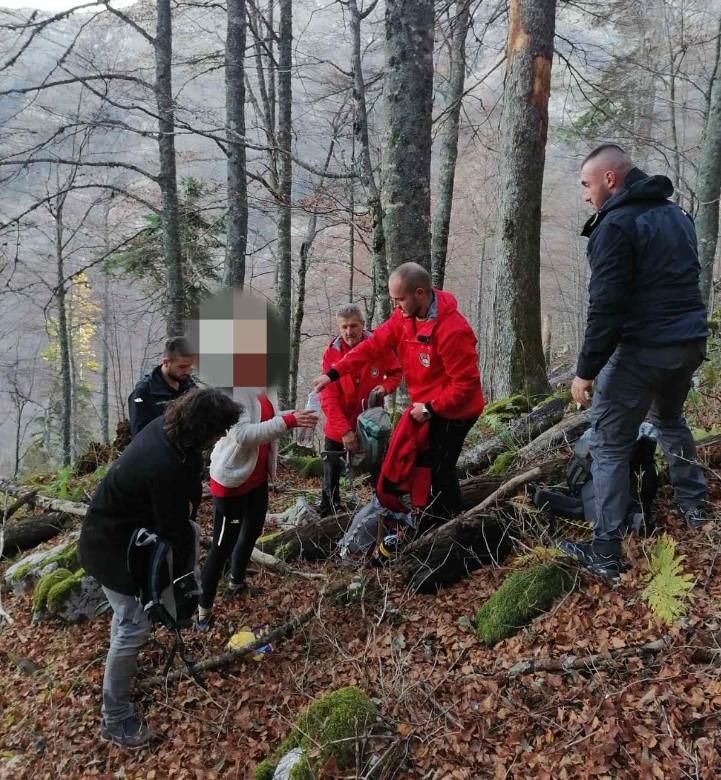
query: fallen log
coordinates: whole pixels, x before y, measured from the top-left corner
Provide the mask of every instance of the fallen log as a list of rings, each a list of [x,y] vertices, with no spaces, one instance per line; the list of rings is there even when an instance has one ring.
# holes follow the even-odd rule
[[[522,469],[516,469],[505,475],[481,475],[469,478],[460,482],[462,505],[463,509],[467,510],[476,506],[498,490],[504,483],[525,471],[526,467]],[[538,465],[540,472],[537,481],[544,484],[552,484],[564,479],[567,462],[566,458],[554,458]]]
[[[251,555],[251,561],[257,565],[283,575],[295,576],[306,579],[312,579],[327,580],[327,575],[319,573],[311,573],[294,570],[283,561],[271,555],[256,548],[254,548]]]
[[[261,551],[271,554],[285,562],[299,558],[311,561],[327,559],[335,550],[338,542],[349,526],[352,518],[350,514],[344,513],[327,517],[292,528],[275,535],[264,543]]]
[[[480,473],[493,463],[502,452],[523,446],[560,421],[563,417],[567,399],[561,397],[553,397],[522,417],[512,420],[503,432],[462,452],[457,464],[457,471],[462,477]]]
[[[2,511],[2,515],[3,521],[7,522],[19,509],[33,501],[39,490],[35,489],[23,495],[10,506]]]
[[[2,552],[2,557],[9,557],[21,552],[29,550],[46,541],[53,538],[66,529],[73,523],[70,516],[60,513],[47,513],[49,514],[35,516],[5,525],[4,530],[4,542]]]
[[[566,444],[572,445],[591,425],[591,413],[589,409],[585,411],[567,416],[555,425],[545,431],[518,451],[517,455],[518,461],[529,462],[543,456],[548,456]]]
[[[500,563],[510,551],[509,522],[495,514],[463,513],[454,519],[414,540],[403,549],[397,566],[405,583],[410,589],[424,593],[435,593],[442,587],[456,583],[473,571],[485,565]]]
[[[87,512],[88,505],[83,503],[78,503],[60,499],[49,498],[41,495],[35,495],[31,503],[38,508],[50,510],[80,517],[84,517]],[[4,481],[0,481],[0,492],[4,492],[12,496],[21,497],[27,492],[28,488]]]

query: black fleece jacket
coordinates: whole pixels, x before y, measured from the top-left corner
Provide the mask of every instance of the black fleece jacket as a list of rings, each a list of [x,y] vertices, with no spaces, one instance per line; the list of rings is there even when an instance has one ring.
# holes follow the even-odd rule
[[[143,527],[153,530],[170,542],[173,552],[173,571],[176,578],[192,570],[195,562],[195,535],[190,522],[191,506],[199,503],[202,490],[202,457],[200,452],[182,452],[173,445],[163,430],[164,419],[160,417],[147,425],[131,442],[96,489],[83,523],[79,543],[79,555],[83,567],[104,586],[126,595],[136,595],[137,588],[130,575],[127,563],[128,544],[135,529]]]
[[[708,334],[706,310],[699,287],[700,270],[694,225],[689,215],[669,199],[673,192],[671,181],[665,176],[649,176],[635,167],[627,176],[624,188],[609,199],[584,227],[582,235],[589,237],[587,257],[591,270],[587,327],[577,366],[577,376],[594,380],[620,342],[645,347],[665,346],[705,338]]]

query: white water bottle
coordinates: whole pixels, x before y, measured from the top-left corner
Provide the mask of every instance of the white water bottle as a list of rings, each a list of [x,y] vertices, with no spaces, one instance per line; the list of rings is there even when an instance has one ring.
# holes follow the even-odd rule
[[[301,447],[309,449],[314,448],[315,440],[315,427],[311,428],[299,428],[296,429],[296,444]],[[316,415],[320,416],[321,408],[319,394],[313,391],[309,393],[305,409],[308,411],[313,411]]]

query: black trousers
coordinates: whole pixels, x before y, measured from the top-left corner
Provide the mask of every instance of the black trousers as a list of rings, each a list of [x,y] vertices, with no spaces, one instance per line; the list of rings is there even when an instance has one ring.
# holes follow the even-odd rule
[[[268,483],[266,482],[242,496],[222,498],[214,497],[214,517],[213,540],[202,570],[201,577],[202,594],[199,599],[199,605],[207,610],[212,607],[216,593],[225,565],[229,558],[231,563],[231,578],[234,583],[242,582],[256,541],[262,532],[268,506]]]
[[[429,437],[431,452],[431,500],[428,512],[432,521],[441,522],[460,513],[462,507],[459,481],[456,472],[456,465],[466,436],[479,417],[460,420],[450,420],[434,415],[430,421]]]
[[[319,510],[322,517],[337,513],[340,509],[340,490],[339,485],[340,477],[344,469],[344,445],[340,442],[324,437],[324,452],[322,456],[323,473],[322,478],[322,496]]]

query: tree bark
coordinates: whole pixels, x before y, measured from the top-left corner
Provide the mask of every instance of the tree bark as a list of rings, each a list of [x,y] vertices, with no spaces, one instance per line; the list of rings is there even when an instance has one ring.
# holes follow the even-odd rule
[[[57,209],[55,213],[56,273],[57,282],[56,299],[58,311],[58,339],[60,356],[61,392],[61,460],[63,467],[70,466],[72,459],[72,378],[67,309],[67,294],[65,277],[64,260],[63,217],[66,194],[58,196]]]
[[[263,544],[262,551],[272,554],[286,562],[301,557],[307,560],[320,560],[328,558],[335,550],[338,542],[347,529],[352,518],[348,513],[326,517],[314,522],[299,526],[280,533],[273,537]]]
[[[375,300],[380,310],[381,321],[387,319],[391,312],[390,301],[387,294],[388,269],[381,199],[372,164],[370,148],[366,96],[361,53],[361,21],[370,11],[360,14],[356,0],[349,0],[351,43],[352,47],[351,62],[353,78],[354,118],[354,136],[360,145],[359,166],[361,182],[366,191],[367,203],[372,225],[372,265],[376,291]]]
[[[40,508],[81,517],[86,515],[88,507],[86,504],[59,499],[53,499],[40,495],[35,495],[30,503],[35,506]],[[12,496],[20,497],[24,495],[28,492],[28,488],[3,481],[0,481],[0,492],[4,492]]]
[[[713,288],[713,275],[719,231],[719,199],[721,192],[721,73],[718,68],[713,75],[709,90],[709,99],[698,169],[696,192],[699,205],[695,220],[698,239],[699,258],[701,269],[700,285],[704,302],[711,307]],[[716,43],[717,47],[721,47],[721,36]],[[721,35],[721,24],[718,33]]]
[[[167,335],[180,335],[184,332],[185,314],[185,302],[183,278],[183,266],[177,185],[174,126],[174,103],[172,89],[172,24],[170,0],[157,0],[157,25],[154,43],[156,71],[155,80],[155,92],[158,112],[159,180],[161,195],[161,221],[167,284],[165,314]]]
[[[282,332],[286,344],[290,345],[291,325],[291,297],[292,275],[291,238],[292,160],[291,153],[292,109],[292,0],[279,0],[280,14],[278,80],[278,135],[277,144],[279,151],[279,197],[276,209],[277,229],[277,264],[278,271],[276,297]],[[280,404],[285,407],[288,403],[289,387],[289,374],[284,374],[279,389]]]
[[[246,0],[227,0],[227,28],[225,58],[226,118],[227,169],[228,203],[226,221],[226,247],[224,281],[225,286],[240,288],[244,287],[248,223],[248,209],[245,134],[245,84],[244,63],[246,40]]]
[[[432,274],[434,286],[440,289],[444,286],[448,241],[453,199],[454,182],[458,148],[459,120],[463,95],[466,63],[465,52],[465,43],[470,17],[470,0],[458,0],[455,6],[456,12],[452,22],[450,49],[450,67],[448,89],[445,103],[443,128],[439,153],[439,180],[432,236]]]
[[[495,261],[492,304],[485,316],[491,318],[493,360],[490,365],[490,390],[495,398],[517,393],[544,394],[549,390],[541,338],[540,287],[540,252],[541,206],[555,22],[556,0],[510,0],[503,117],[501,124],[502,151],[500,176],[501,196],[499,207],[499,238]]]
[[[389,269],[406,262],[413,261],[431,271],[430,244],[430,181],[434,27],[433,0],[387,0],[385,14],[386,44],[386,68],[384,86],[384,101],[386,132],[383,172],[383,225]]]
[[[69,516],[58,513],[54,513],[25,519],[4,526],[4,534],[3,557],[10,557],[20,552],[32,549],[38,545],[55,537],[68,526]]]

